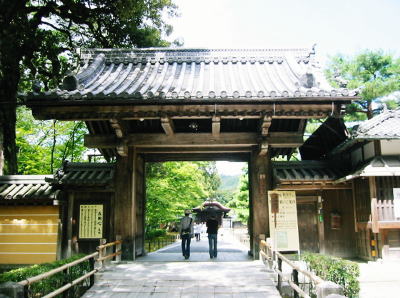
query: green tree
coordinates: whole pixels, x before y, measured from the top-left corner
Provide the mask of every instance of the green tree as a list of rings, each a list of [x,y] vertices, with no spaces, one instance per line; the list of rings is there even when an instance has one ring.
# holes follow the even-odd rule
[[[239,187],[232,200],[228,202],[227,206],[233,209],[237,215],[239,220],[243,223],[246,224],[248,223],[249,215],[249,187],[248,174],[248,170],[249,169],[245,168],[241,177],[240,178]]]
[[[337,55],[333,57],[328,65],[326,73],[332,84],[338,87],[344,87],[347,83],[347,88],[352,89],[359,88],[361,99],[354,102],[348,106],[347,111],[352,118],[348,120],[362,120],[366,118],[372,118],[372,104],[373,100],[379,97],[400,89],[400,59],[387,54],[380,50],[376,51],[367,50],[354,57],[348,57],[341,55]]]
[[[31,111],[24,107],[18,107],[17,112],[16,143],[18,148],[19,174],[50,174],[60,167],[65,160],[73,161],[77,162],[82,161],[83,154],[86,149],[83,144],[83,138],[87,131],[83,122],[38,121],[33,118]]]
[[[205,162],[165,162],[161,163],[146,163],[146,225],[148,229],[156,228],[161,224],[165,224],[169,222],[174,221],[179,217],[182,216],[185,209],[190,209],[201,204],[209,196],[212,189],[208,175],[204,169],[208,167]]]
[[[82,47],[132,47],[165,46],[169,44],[162,38],[169,34],[173,28],[164,21],[163,16],[167,13],[172,16],[176,14],[176,7],[171,0],[22,0],[16,1],[0,0],[0,136],[0,175],[3,169],[3,150],[5,161],[5,169],[8,174],[17,174],[17,166],[16,133],[15,129],[16,121],[17,92],[33,88],[37,91],[43,91],[57,86],[74,57],[75,49]],[[42,83],[32,85],[36,79]]]

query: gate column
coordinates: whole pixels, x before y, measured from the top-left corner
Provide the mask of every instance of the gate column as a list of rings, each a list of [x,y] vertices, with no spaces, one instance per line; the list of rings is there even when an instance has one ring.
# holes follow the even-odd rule
[[[254,258],[258,260],[259,254],[259,247],[260,235],[264,235],[269,238],[269,219],[267,194],[267,190],[270,189],[271,172],[270,167],[270,154],[260,155],[258,150],[254,150],[251,154],[249,166],[249,180],[250,184],[249,191],[249,203],[250,207],[249,228],[251,251]]]
[[[114,235],[121,235],[123,241],[122,250],[122,259],[129,260],[134,260],[136,256],[143,253],[144,237],[144,196],[143,187],[144,163],[142,158],[137,156],[133,147],[129,148],[127,156],[117,156],[116,167],[115,195],[114,202],[114,223],[115,231]]]

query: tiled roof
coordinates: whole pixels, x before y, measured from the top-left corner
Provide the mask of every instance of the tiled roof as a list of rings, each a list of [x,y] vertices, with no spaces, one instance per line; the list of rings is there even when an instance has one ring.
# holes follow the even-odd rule
[[[400,139],[400,109],[395,110],[388,110],[368,120],[363,122],[353,133],[353,138],[358,139]]]
[[[58,170],[52,179],[46,179],[49,181],[56,184],[66,185],[87,186],[100,186],[112,184],[114,177],[114,164],[106,163],[79,163],[65,162],[62,168]]]
[[[188,49],[176,48],[149,48],[128,50],[116,49],[89,49],[81,51],[81,56],[85,64],[76,75],[67,76],[64,80],[62,90],[55,90],[43,93],[31,93],[27,95],[28,99],[89,100],[161,100],[165,99],[174,100],[192,100],[207,99],[211,100],[260,99],[315,98],[347,98],[357,94],[344,88],[336,89],[329,85],[314,57],[314,49],[284,49],[238,50]]]
[[[42,200],[49,199],[56,199],[60,191],[51,186],[48,182],[45,181],[45,178],[49,178],[53,176],[35,175],[12,175],[8,176],[0,176],[0,202],[4,202],[10,200],[15,200],[38,199]]]
[[[344,171],[341,169],[328,164],[328,163],[316,161],[300,161],[298,162],[273,162],[272,164],[274,179],[279,182],[300,181],[333,181],[344,175]]]
[[[353,179],[358,177],[365,176],[369,177],[376,176],[400,176],[400,156],[377,156],[368,162],[364,164],[355,171],[349,175],[343,176],[337,181],[340,182]]]

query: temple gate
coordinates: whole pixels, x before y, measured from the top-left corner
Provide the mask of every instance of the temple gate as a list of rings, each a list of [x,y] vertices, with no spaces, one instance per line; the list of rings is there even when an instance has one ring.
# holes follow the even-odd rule
[[[307,119],[340,116],[343,106],[356,97],[345,88],[334,88],[329,85],[315,59],[314,49],[219,50],[167,48],[151,49],[89,49],[80,51],[81,64],[77,74],[66,76],[61,89],[48,92],[25,94],[25,100],[37,119],[56,119],[66,121],[80,120],[86,123],[89,133],[85,138],[85,145],[89,148],[97,148],[108,161],[116,160],[115,197],[113,201],[113,215],[109,223],[113,235],[122,235],[124,242],[124,259],[133,259],[144,252],[145,185],[145,161],[218,160],[244,161],[249,163],[250,205],[250,230],[252,255],[257,256],[259,238],[269,236],[267,192],[271,187],[271,158],[290,156],[302,143]]]

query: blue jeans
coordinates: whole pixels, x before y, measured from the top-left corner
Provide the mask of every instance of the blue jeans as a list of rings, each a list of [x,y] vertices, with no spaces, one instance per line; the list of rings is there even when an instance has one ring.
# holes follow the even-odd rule
[[[209,250],[210,258],[217,257],[217,234],[208,234],[209,246]]]
[[[191,235],[189,234],[185,234],[181,236],[182,240],[182,253],[185,258],[189,258],[190,256],[190,249]]]

